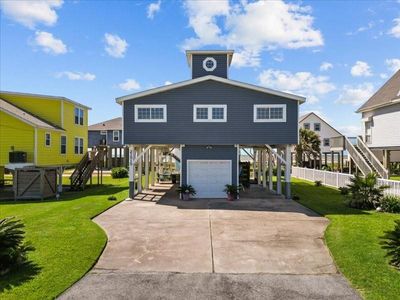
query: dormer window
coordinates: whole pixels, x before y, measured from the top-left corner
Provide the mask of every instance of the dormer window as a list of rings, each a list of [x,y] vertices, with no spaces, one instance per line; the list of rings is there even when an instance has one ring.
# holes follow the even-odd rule
[[[212,57],[208,57],[203,60],[203,67],[207,72],[211,72],[215,70],[217,66],[217,64],[216,60]]]

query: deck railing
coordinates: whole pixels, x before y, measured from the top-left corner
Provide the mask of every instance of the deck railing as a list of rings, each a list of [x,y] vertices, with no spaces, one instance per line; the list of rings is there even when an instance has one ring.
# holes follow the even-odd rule
[[[385,168],[368,147],[362,140],[360,137],[357,137],[357,145],[359,148],[364,154],[382,178],[387,179],[388,177],[388,172]]]
[[[337,188],[346,186],[350,183],[350,179],[354,176],[353,175],[344,173],[325,171],[314,169],[296,167],[292,167],[292,176],[296,178],[304,179],[310,181],[321,181],[323,185],[325,185]],[[390,180],[378,178],[377,182],[378,186],[387,186],[389,187],[383,191],[387,195],[393,195],[400,196],[400,181]]]

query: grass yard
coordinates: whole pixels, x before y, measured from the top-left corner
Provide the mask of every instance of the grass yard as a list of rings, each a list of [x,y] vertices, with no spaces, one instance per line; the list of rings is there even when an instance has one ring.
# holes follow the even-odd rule
[[[325,239],[338,267],[354,287],[358,289],[365,299],[400,299],[400,273],[388,264],[388,258],[385,257],[386,251],[382,249],[379,243],[384,231],[394,229],[394,220],[400,219],[400,214],[378,213],[374,211],[363,211],[349,208],[343,204],[343,198],[336,189],[321,186],[317,187],[312,183],[294,178],[293,187],[293,193],[300,197],[300,203],[329,218],[331,222],[325,234]]]
[[[109,176],[105,176],[103,180],[104,185],[91,187],[82,192],[70,192],[64,193],[61,201],[20,201],[0,202],[0,218],[12,216],[22,219],[26,226],[26,239],[32,243],[36,250],[30,253],[29,257],[32,263],[0,278],[0,299],[53,299],[82,277],[95,263],[106,243],[106,233],[90,219],[124,199],[128,193],[127,189],[128,179],[113,179]],[[118,200],[113,202],[106,199],[110,195],[115,195]]]
[[[391,175],[390,180],[395,180],[400,181],[400,176],[392,176]]]

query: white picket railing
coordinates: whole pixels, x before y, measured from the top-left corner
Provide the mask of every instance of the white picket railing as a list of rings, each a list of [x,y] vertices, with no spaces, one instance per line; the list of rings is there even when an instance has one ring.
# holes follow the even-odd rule
[[[305,168],[297,167],[292,167],[292,176],[297,178],[304,179],[310,181],[321,181],[323,185],[325,185],[337,188],[346,186],[350,183],[350,179],[353,175],[344,173],[325,171],[314,169]],[[388,195],[395,195],[400,196],[400,181],[390,180],[378,178],[378,186],[388,186],[389,188],[385,189],[384,193]]]

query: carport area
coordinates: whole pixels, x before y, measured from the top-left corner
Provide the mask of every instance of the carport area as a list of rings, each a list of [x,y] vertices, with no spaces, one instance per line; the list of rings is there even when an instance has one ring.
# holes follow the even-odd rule
[[[323,233],[329,221],[295,202],[282,197],[262,192],[263,198],[244,198],[231,202],[221,199],[199,199],[188,201],[179,200],[171,184],[159,184],[152,190],[136,195],[134,200],[124,201],[94,219],[108,234],[108,244],[93,270],[63,295],[62,299],[91,298],[117,298],[119,294],[131,299],[160,297],[170,299],[194,297],[201,299],[212,297],[223,299],[248,298],[300,299],[359,299],[357,295],[349,286],[347,282],[338,272],[323,240]]]

